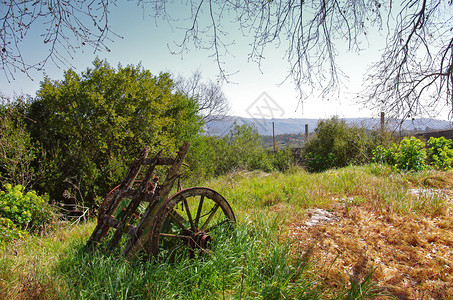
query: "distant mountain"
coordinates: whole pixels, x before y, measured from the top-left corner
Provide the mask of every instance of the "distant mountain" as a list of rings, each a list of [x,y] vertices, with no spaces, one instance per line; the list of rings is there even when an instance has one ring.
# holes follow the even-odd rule
[[[212,121],[205,125],[205,130],[208,135],[222,136],[228,133],[231,126],[235,122],[239,125],[247,124],[256,126],[260,135],[272,135],[272,123],[273,121],[276,135],[288,133],[291,134],[305,133],[305,124],[308,124],[309,133],[313,132],[317,125],[319,119],[292,118],[282,119],[257,119],[231,116],[222,120]],[[423,119],[405,120],[400,129],[400,122],[396,121],[386,122],[386,127],[391,130],[400,130],[420,132],[453,129],[452,121],[432,119],[422,118]],[[380,119],[374,118],[344,118],[347,124],[362,126],[371,129],[380,129]]]

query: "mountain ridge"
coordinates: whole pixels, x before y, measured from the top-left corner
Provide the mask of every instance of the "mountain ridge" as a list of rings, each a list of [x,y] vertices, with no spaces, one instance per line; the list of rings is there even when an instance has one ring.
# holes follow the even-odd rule
[[[256,127],[260,135],[273,135],[272,122],[274,122],[274,126],[275,134],[295,134],[304,133],[306,124],[307,124],[309,133],[314,131],[319,121],[326,119],[310,118],[283,118],[267,119],[249,118],[234,116],[228,116],[220,120],[213,120],[207,123],[204,127],[206,134],[214,136],[222,136],[228,133],[231,126],[235,123],[239,125],[251,125]],[[387,120],[384,125],[390,130],[400,130],[422,132],[453,129],[452,121],[425,118],[415,119],[406,120],[402,122],[397,120]],[[380,118],[359,118],[340,118],[350,125],[362,126],[368,129],[380,129]]]

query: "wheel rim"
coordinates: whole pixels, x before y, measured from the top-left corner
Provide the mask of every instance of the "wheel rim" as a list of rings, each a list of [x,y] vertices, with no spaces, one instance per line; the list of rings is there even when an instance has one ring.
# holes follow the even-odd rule
[[[174,195],[162,204],[156,215],[153,226],[149,244],[151,254],[155,257],[160,253],[165,257],[173,257],[179,254],[188,252],[192,256],[197,252],[204,252],[208,250],[212,238],[211,234],[215,228],[236,222],[233,211],[227,201],[218,193],[212,189],[206,188],[195,187],[183,190]]]

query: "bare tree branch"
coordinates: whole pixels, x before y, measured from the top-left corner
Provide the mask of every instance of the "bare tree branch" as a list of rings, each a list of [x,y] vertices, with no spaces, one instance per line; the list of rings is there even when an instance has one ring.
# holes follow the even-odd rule
[[[289,68],[287,74],[282,74],[282,81],[291,80],[299,91],[302,98],[318,90],[324,95],[329,92],[338,90],[344,76],[337,62],[339,53],[346,51],[361,51],[363,42],[367,42],[368,33],[383,30],[383,23],[387,28],[387,41],[381,59],[371,68],[368,79],[368,96],[363,100],[366,105],[403,117],[413,116],[425,110],[447,105],[453,110],[452,38],[453,24],[452,1],[440,0],[404,0],[400,2],[389,0],[190,0],[179,2],[166,0],[130,0],[154,17],[161,18],[183,30],[184,36],[180,42],[170,46],[172,53],[184,53],[192,47],[206,50],[216,63],[222,79],[228,80],[231,71],[226,63],[231,47],[235,42],[231,34],[235,29],[250,39],[250,50],[248,58],[261,68],[267,48],[275,46],[282,49]],[[0,1],[0,53],[2,60],[1,67],[8,79],[14,78],[14,72],[19,70],[27,73],[31,69],[42,69],[48,61],[65,65],[70,63],[71,54],[82,46],[91,46],[95,51],[108,49],[105,44],[112,36],[109,23],[109,8],[116,0],[34,0],[18,1]],[[37,25],[46,27],[42,35],[43,43],[49,47],[49,55],[38,62],[30,62],[24,55],[22,45],[32,27]],[[183,20],[172,17],[168,4],[188,9],[189,15]]]
[[[112,35],[117,36],[111,32],[108,18],[110,5],[115,4],[115,0],[88,1],[84,0],[47,0],[43,1],[31,0],[23,0],[21,1],[0,1],[0,45],[1,69],[8,80],[14,79],[14,72],[19,71],[26,73],[33,69],[42,70],[49,61],[53,61],[57,65],[70,66],[69,58],[78,49],[84,46],[92,47],[96,51],[101,50],[110,51],[104,42]],[[45,28],[40,33],[43,45],[48,49],[48,55],[36,61],[24,56],[24,44],[35,27]],[[34,45],[34,47],[42,47],[42,45]]]
[[[437,113],[447,105],[451,115],[453,100],[452,90],[453,86],[453,42],[452,33],[453,27],[451,3],[445,1],[411,0],[404,1],[401,9],[397,16],[395,28],[391,34],[383,53],[381,60],[374,65],[370,71],[368,78],[368,97],[364,99],[373,107],[396,117],[407,118],[430,112]]]
[[[207,82],[203,81],[202,75],[200,71],[195,71],[190,77],[186,78],[179,76],[175,79],[175,86],[178,91],[195,100],[198,107],[198,113],[202,116],[202,120],[206,123],[216,120],[224,119],[230,110],[230,108],[228,100],[224,94],[221,86],[218,82],[208,81]]]

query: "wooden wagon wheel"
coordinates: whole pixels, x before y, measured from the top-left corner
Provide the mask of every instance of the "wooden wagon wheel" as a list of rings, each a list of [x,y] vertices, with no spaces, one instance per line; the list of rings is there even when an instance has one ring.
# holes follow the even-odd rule
[[[194,251],[205,251],[208,247],[211,237],[212,230],[224,224],[230,224],[236,221],[233,211],[227,201],[217,192],[209,188],[197,187],[181,190],[163,203],[157,212],[153,222],[151,234],[149,240],[149,253],[155,257],[161,252],[165,252],[164,256],[172,256],[189,250],[192,255]]]

